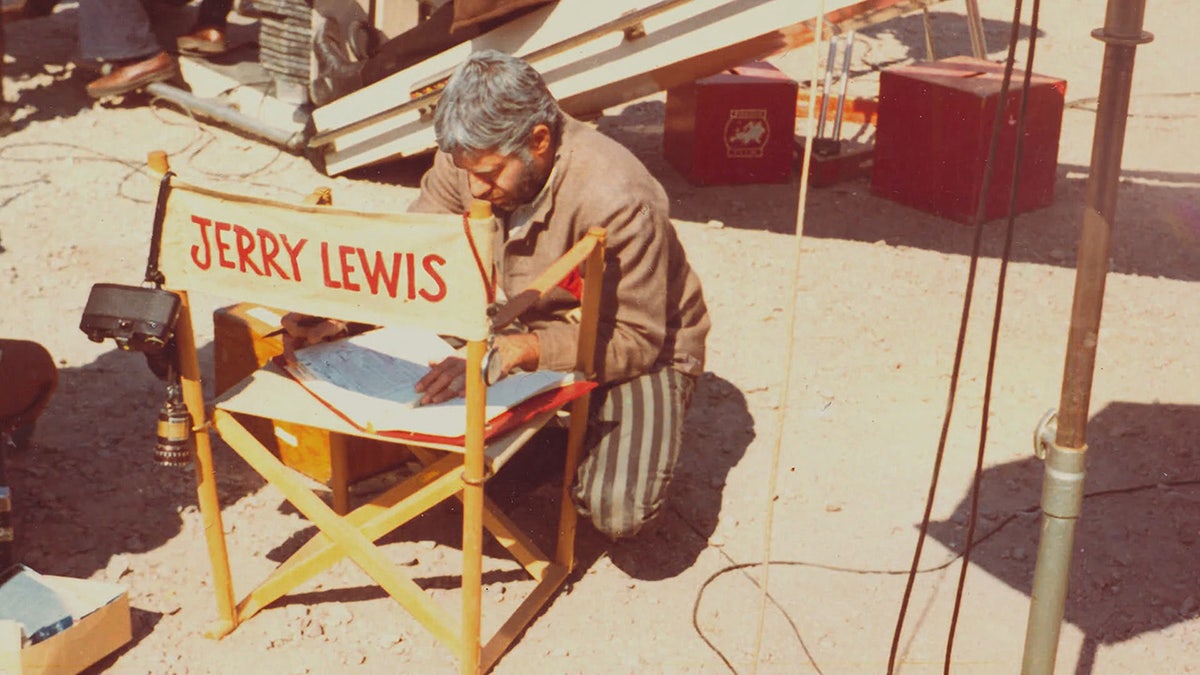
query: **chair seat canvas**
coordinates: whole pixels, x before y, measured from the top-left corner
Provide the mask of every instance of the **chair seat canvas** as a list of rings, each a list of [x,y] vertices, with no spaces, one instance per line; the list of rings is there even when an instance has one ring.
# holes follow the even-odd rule
[[[369,433],[350,423],[314,396],[273,362],[269,363],[229,389],[214,401],[215,407],[230,412],[304,425],[334,432],[400,444],[416,445],[438,450],[460,453],[464,451],[462,444],[407,439],[402,437]],[[498,471],[505,461],[554,416],[559,406],[538,412],[522,425],[490,440],[485,447],[485,457],[492,471]]]

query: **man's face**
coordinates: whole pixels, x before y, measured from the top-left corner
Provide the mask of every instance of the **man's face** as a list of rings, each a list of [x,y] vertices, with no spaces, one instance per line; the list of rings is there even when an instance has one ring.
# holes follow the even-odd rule
[[[497,211],[511,212],[519,206],[531,201],[541,187],[541,183],[532,162],[527,163],[516,155],[503,155],[495,153],[483,153],[457,156],[454,160],[455,165],[467,172],[472,196],[490,202]]]
[[[527,152],[508,155],[491,152],[460,154],[453,157],[454,165],[467,172],[472,196],[490,202],[495,210],[510,213],[523,204],[530,203],[540,190],[549,174],[553,161],[553,152],[543,137],[550,132],[540,125],[535,129],[534,137]]]

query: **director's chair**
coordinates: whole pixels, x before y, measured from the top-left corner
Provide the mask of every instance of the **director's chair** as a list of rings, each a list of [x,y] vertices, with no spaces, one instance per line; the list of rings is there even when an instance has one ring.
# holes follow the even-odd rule
[[[218,638],[345,556],[352,560],[459,658],[464,674],[488,671],[566,579],[573,566],[576,515],[568,493],[583,444],[593,368],[604,243],[603,229],[594,229],[525,291],[499,306],[493,300],[492,244],[499,228],[486,202],[477,202],[462,216],[361,213],[312,204],[290,204],[228,194],[178,182],[169,171],[164,175],[157,204],[151,260],[158,259],[158,278],[184,300],[175,332],[182,384],[195,433],[198,495],[214,576],[219,619],[208,634]],[[221,296],[378,325],[412,324],[466,340],[466,414],[459,437],[377,435],[357,427],[333,412],[271,362],[216,399],[211,424],[226,443],[316,526],[319,533],[235,604],[218,500],[187,290],[201,290]],[[485,417],[484,358],[492,333],[576,269],[582,269],[581,326],[577,361],[578,383],[537,397],[502,425]],[[410,446],[424,466],[416,473],[345,515],[339,515],[312,490],[304,478],[286,466],[238,422],[237,414],[291,422]],[[484,495],[484,483],[541,427],[564,411],[570,415],[555,554],[548,556]],[[462,500],[462,615],[458,621],[376,548],[375,541],[452,496]],[[484,528],[523,566],[536,585],[485,644],[481,638],[482,545]],[[394,276],[371,285],[361,274],[375,257],[399,262]]]

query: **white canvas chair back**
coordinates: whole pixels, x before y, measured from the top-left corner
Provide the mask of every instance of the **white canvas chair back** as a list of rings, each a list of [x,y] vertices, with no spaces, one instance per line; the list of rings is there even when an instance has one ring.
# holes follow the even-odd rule
[[[362,213],[333,207],[292,204],[222,193],[173,180],[163,216],[159,267],[168,287],[189,289],[271,306],[301,309],[306,313],[380,325],[402,322],[469,340],[487,339],[494,220],[488,215],[473,219],[450,215]]]

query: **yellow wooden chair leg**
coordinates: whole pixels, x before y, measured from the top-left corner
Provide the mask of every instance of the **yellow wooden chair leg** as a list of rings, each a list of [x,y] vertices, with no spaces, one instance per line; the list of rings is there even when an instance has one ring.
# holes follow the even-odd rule
[[[462,629],[463,648],[461,657],[462,673],[468,674],[480,673],[481,641],[481,612],[483,509],[483,486],[485,478],[484,433],[486,393],[480,366],[487,348],[486,341],[474,340],[467,343],[466,402],[467,406],[462,498],[463,512]]]
[[[574,568],[574,544],[578,516],[571,495],[571,490],[582,449],[587,423],[590,395],[585,395],[572,402],[560,502],[560,512],[556,556],[554,561],[569,571]]]
[[[188,295],[185,291],[176,291],[182,301],[176,325],[176,344],[179,361],[182,395],[192,420],[196,455],[194,459],[198,502],[212,570],[219,620],[206,631],[210,637],[219,638],[231,632],[237,626],[234,608],[234,594],[216,484],[210,438],[208,429]]]

